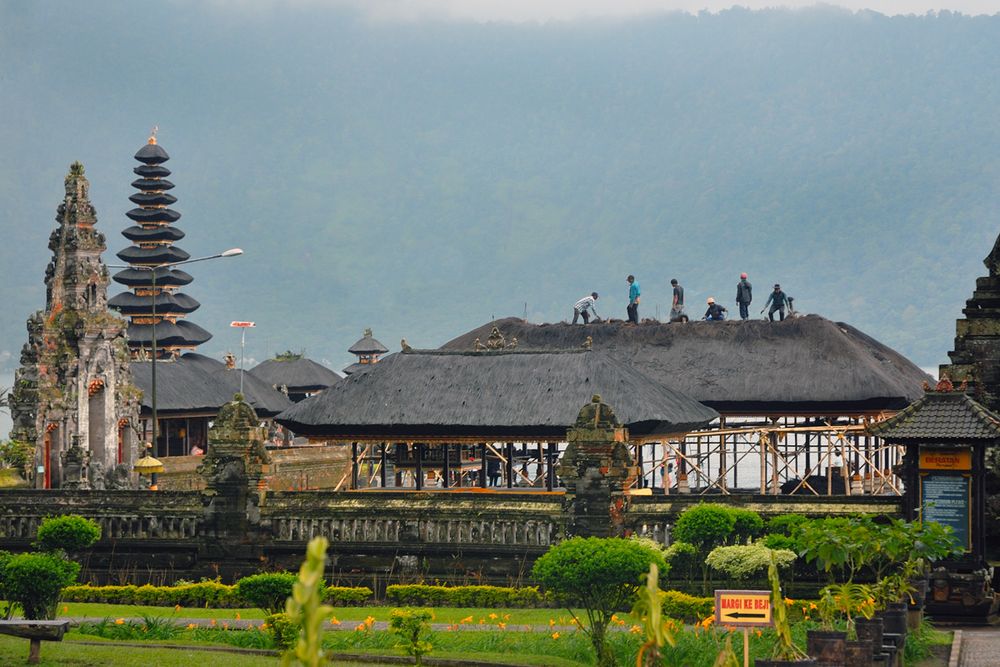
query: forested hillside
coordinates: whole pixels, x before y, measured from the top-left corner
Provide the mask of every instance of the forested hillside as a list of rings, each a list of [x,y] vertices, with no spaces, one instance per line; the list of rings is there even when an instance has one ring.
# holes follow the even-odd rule
[[[215,355],[239,345],[229,320],[256,320],[247,345],[251,358],[292,348],[341,368],[352,360],[344,351],[368,327],[393,350],[404,335],[413,346],[436,346],[493,317],[527,314],[533,322],[567,318],[576,298],[597,289],[599,313],[624,318],[626,273],[635,273],[643,289],[642,315],[666,314],[670,277],[681,278],[693,312],[710,294],[732,308],[739,271],[749,271],[762,306],[769,284],[779,280],[803,310],[850,322],[925,366],[944,361],[958,315],[1000,227],[1000,16],[972,18],[949,14],[895,18],[829,9],[673,15],[625,21],[534,25],[374,21],[305,3],[280,11],[244,14],[239,3],[38,3],[0,4],[0,260],[4,268],[0,348],[15,365],[27,315],[42,305],[46,245],[69,162],[83,160],[111,255],[122,248],[133,155],[156,123],[161,143],[171,154],[185,248],[195,256],[241,245],[245,257],[190,267],[196,280],[187,291],[204,305],[191,319],[217,334],[201,351]]]

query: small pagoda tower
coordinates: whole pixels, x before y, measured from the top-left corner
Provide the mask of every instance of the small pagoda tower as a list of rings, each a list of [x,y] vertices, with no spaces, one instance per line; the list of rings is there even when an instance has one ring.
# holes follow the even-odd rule
[[[182,215],[168,207],[178,200],[167,192],[175,187],[167,178],[172,172],[162,165],[169,160],[169,154],[156,142],[155,131],[148,141],[134,156],[141,164],[132,170],[139,177],[130,184],[139,191],[128,198],[137,206],[125,214],[134,224],[121,233],[134,244],[117,253],[117,257],[132,266],[115,274],[112,279],[130,289],[110,299],[109,306],[129,318],[128,343],[135,359],[146,359],[151,352],[154,326],[158,358],[175,359],[184,349],[192,349],[213,337],[209,332],[184,318],[201,306],[196,300],[178,290],[194,280],[188,273],[167,265],[189,259],[190,255],[173,244],[184,237],[184,233],[173,225]]]
[[[349,348],[349,352],[358,356],[358,362],[346,367],[343,371],[346,375],[350,375],[366,368],[370,365],[378,362],[381,355],[389,351],[383,344],[373,337],[372,328],[365,328],[362,339],[360,339]]]
[[[58,208],[56,230],[50,235],[49,246],[54,255],[45,272],[46,307],[28,318],[28,342],[24,345],[9,404],[13,421],[12,439],[35,444],[35,486],[39,488],[102,488],[113,467],[123,465],[130,469],[135,453],[134,425],[138,414],[138,393],[131,381],[128,349],[124,335],[126,323],[108,311],[107,292],[108,272],[100,257],[106,248],[104,235],[95,228],[97,217],[89,198],[89,184],[82,164],[75,162],[65,179],[65,198]]]
[[[1000,236],[984,262],[988,270],[987,276],[977,278],[975,291],[963,310],[964,317],[956,321],[956,334],[953,351],[948,353],[952,363],[940,365],[940,377],[947,376],[955,385],[967,380],[978,401],[993,411],[1000,411]]]

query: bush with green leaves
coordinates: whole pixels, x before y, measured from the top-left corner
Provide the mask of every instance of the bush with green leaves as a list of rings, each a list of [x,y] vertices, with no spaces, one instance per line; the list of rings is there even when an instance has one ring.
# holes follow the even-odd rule
[[[545,606],[545,601],[537,587],[462,586],[445,586],[418,584],[409,585],[389,585],[386,590],[386,600],[395,604],[415,606],[523,608]]]
[[[276,572],[274,573],[262,573],[242,578],[236,582],[236,593],[239,598],[250,605],[259,608],[268,614],[276,614],[285,608],[285,602],[292,593],[293,587],[297,579],[296,575],[288,572]]]
[[[6,441],[0,441],[0,467],[11,468],[22,472],[33,460],[34,456],[34,446],[32,443],[14,440],[8,440]]]
[[[288,650],[295,646],[298,640],[301,624],[296,622],[285,612],[270,614],[264,621],[277,649]]]
[[[77,553],[87,549],[94,545],[101,537],[101,528],[95,521],[76,515],[71,514],[55,517],[50,517],[43,519],[38,529],[35,543],[37,547],[46,551],[61,551],[71,554]]]
[[[730,508],[723,505],[710,503],[702,503],[687,509],[681,513],[672,529],[671,534],[672,539],[690,544],[705,554],[716,546],[726,544],[734,530],[736,519]]]
[[[395,647],[414,658],[414,664],[418,667],[422,666],[422,657],[433,650],[433,646],[428,639],[430,631],[430,622],[433,618],[433,613],[427,609],[393,609],[390,613],[389,628],[392,633],[399,637],[400,641]]]
[[[710,597],[700,597],[689,595],[679,591],[669,590],[662,593],[662,613],[667,616],[691,624],[701,621],[712,614],[714,606],[714,599]]]
[[[651,563],[662,569],[666,564],[660,551],[632,540],[617,538],[587,538],[577,537],[562,542],[554,546],[536,561],[533,568],[533,577],[566,604],[572,615],[574,609],[584,609],[588,621],[580,627],[590,638],[600,666],[613,665],[614,660],[606,641],[607,631],[612,615],[630,609]]]
[[[776,563],[779,568],[786,568],[792,565],[796,559],[796,554],[789,550],[773,550],[761,544],[750,544],[715,547],[708,555],[706,561],[709,567],[714,571],[736,580],[747,581],[754,578],[766,576],[771,560],[772,552]]]
[[[797,527],[802,524],[811,520],[804,515],[795,513],[791,513],[773,516],[766,521],[766,532],[770,534],[780,534],[790,536],[794,534]]]
[[[54,619],[62,589],[76,581],[80,568],[79,564],[52,553],[24,553],[7,557],[0,575],[8,602],[17,604],[22,610],[27,620]]]
[[[734,527],[730,539],[730,543],[744,543],[757,538],[763,534],[764,530],[764,522],[760,515],[755,511],[738,508],[729,508],[734,518]]]
[[[674,578],[689,581],[693,581],[696,573],[700,571],[701,559],[696,548],[687,542],[676,541],[664,550],[663,555],[669,566],[669,570]]]

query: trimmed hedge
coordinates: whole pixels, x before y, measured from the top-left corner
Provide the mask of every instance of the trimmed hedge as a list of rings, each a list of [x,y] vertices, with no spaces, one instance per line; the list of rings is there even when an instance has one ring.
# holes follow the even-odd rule
[[[692,596],[679,591],[669,590],[662,593],[662,613],[666,616],[688,623],[696,623],[713,614],[714,598]]]
[[[244,608],[254,606],[238,598],[236,587],[211,581],[171,586],[134,585],[118,586],[71,586],[63,589],[62,600],[68,602],[84,602],[137,605],[230,608]],[[327,587],[324,593],[324,601],[334,606],[359,606],[368,602],[373,596],[372,590],[366,587]]]
[[[515,608],[545,607],[550,606],[537,587],[457,586],[421,585],[389,585],[386,590],[386,598],[388,602],[406,606],[470,607],[496,608],[502,607]]]

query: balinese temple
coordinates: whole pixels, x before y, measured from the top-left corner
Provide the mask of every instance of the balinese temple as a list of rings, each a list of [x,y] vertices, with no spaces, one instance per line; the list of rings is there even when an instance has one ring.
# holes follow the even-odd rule
[[[966,380],[970,389],[978,401],[993,411],[1000,411],[1000,237],[998,237],[990,253],[983,261],[989,271],[987,276],[977,278],[975,290],[962,312],[964,317],[957,321],[954,348],[949,354],[951,363],[940,366],[940,377],[947,377],[957,385]]]
[[[138,191],[129,198],[136,206],[125,214],[134,223],[121,233],[133,244],[116,255],[131,267],[118,272],[112,279],[130,289],[110,299],[108,305],[129,318],[128,343],[132,356],[131,373],[142,397],[140,434],[144,440],[151,440],[152,384],[151,357],[155,332],[158,426],[154,454],[158,457],[182,456],[205,451],[208,424],[241,388],[241,374],[234,363],[226,363],[189,351],[210,339],[212,334],[185,318],[201,305],[180,289],[194,280],[187,272],[166,265],[187,260],[190,254],[173,244],[185,236],[174,224],[182,215],[169,207],[178,200],[169,192],[175,185],[166,178],[172,174],[164,165],[170,157],[152,135],[134,157],[140,164],[132,169],[138,178],[131,183]],[[246,399],[264,421],[291,405],[287,397],[246,372],[242,385]]]
[[[128,329],[129,345],[135,358],[144,358],[151,352],[154,326],[157,352],[159,358],[175,358],[182,350],[192,349],[212,338],[210,333],[184,318],[201,306],[196,300],[178,290],[194,280],[189,274],[176,268],[162,265],[188,260],[191,255],[173,244],[184,237],[184,233],[173,225],[182,215],[168,207],[176,202],[177,198],[168,193],[175,185],[166,178],[172,173],[163,164],[169,160],[169,154],[156,142],[155,134],[134,156],[141,164],[132,170],[139,177],[130,184],[139,191],[128,198],[137,206],[125,214],[134,223],[121,233],[133,244],[116,254],[118,258],[132,266],[115,274],[114,280],[132,290],[117,295],[109,301],[109,306],[131,319]]]
[[[343,379],[342,377],[330,369],[300,354],[288,352],[277,355],[275,358],[263,361],[248,372],[288,396],[292,402],[298,402],[323,391]]]
[[[387,353],[388,349],[374,337],[371,329],[367,327],[364,331],[363,337],[351,346],[348,351],[352,354],[358,356],[358,361],[342,370],[347,376],[367,368],[371,365],[377,363],[382,355]]]
[[[17,370],[9,404],[13,421],[12,439],[35,444],[35,459],[31,470],[26,472],[36,488],[103,488],[109,479],[127,479],[137,452],[136,426],[139,393],[132,383],[125,336],[126,322],[107,311],[108,272],[100,256],[106,248],[104,235],[96,229],[96,212],[89,199],[89,184],[82,164],[75,162],[65,179],[65,198],[58,208],[57,227],[50,236],[49,247],[54,254],[45,272],[46,306],[27,319],[28,339],[21,352],[21,367]]]

